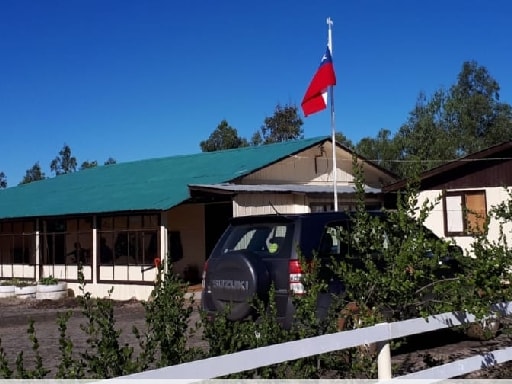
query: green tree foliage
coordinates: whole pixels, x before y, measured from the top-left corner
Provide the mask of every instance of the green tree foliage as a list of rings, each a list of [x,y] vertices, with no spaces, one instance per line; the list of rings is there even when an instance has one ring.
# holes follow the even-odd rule
[[[21,185],[23,184],[27,184],[36,181],[42,180],[46,178],[44,173],[41,168],[39,162],[36,162],[30,169],[26,170],[26,174],[25,175],[19,184]]]
[[[335,135],[335,141],[339,143],[350,149],[354,149],[354,145],[352,141],[346,137],[343,133],[339,132],[336,132]]]
[[[365,137],[358,142],[355,148],[357,153],[361,154],[369,160],[383,167],[393,171],[396,163],[388,161],[392,159],[396,159],[398,154],[396,146],[391,136],[391,132],[387,129],[381,129],[378,133],[376,138]]]
[[[51,161],[50,166],[51,171],[54,172],[56,176],[63,174],[71,173],[77,171],[77,160],[71,153],[71,148],[65,143],[59,154],[55,159]]]
[[[497,81],[493,79],[485,67],[479,66],[475,61],[464,63],[456,84],[450,88],[450,97],[445,104],[445,112],[449,125],[450,131],[456,135],[459,141],[454,144],[456,152],[462,156],[485,148],[489,146],[512,138],[512,109],[510,105],[499,102],[499,93],[500,87]]]
[[[109,157],[104,163],[104,165],[110,165],[115,164],[117,163],[115,159],[111,157]]]
[[[251,139],[251,144],[253,145],[268,144],[303,138],[303,122],[299,114],[298,107],[294,105],[287,105],[283,106],[278,104],[275,109],[273,116],[266,117],[262,126],[259,131],[255,132]]]
[[[202,152],[212,152],[222,150],[239,148],[248,146],[247,140],[239,136],[237,130],[229,125],[226,120],[222,120],[220,123],[207,140],[201,141],[200,145]]]
[[[82,170],[97,167],[98,164],[96,160],[91,162],[87,161],[82,162],[81,166],[80,166],[79,170]]]
[[[432,168],[454,158],[458,157],[457,153],[453,151],[453,147],[452,143],[456,138],[446,124],[444,106],[449,96],[444,90],[438,90],[429,101],[422,92],[418,98],[415,107],[410,113],[408,121],[400,128],[395,137],[393,144],[397,152],[396,157],[401,163],[395,165],[394,170],[403,176],[410,174],[411,170],[417,168],[414,163],[420,163],[420,171]]]
[[[79,170],[83,170],[91,168],[94,168],[98,166],[98,162],[96,160],[89,162],[90,161],[86,161],[82,162],[81,166],[80,166]],[[116,160],[114,158],[110,157],[104,162],[104,165],[107,165],[116,164]]]
[[[0,189],[3,189],[7,187],[7,181],[6,176],[4,172],[0,172]]]
[[[422,171],[485,148],[512,138],[512,107],[508,104],[499,102],[499,84],[491,76],[486,68],[474,62],[464,62],[455,84],[448,89],[439,89],[429,98],[421,92],[407,120],[392,138],[389,130],[380,130],[376,138],[365,137],[356,146],[356,151],[363,156],[377,162],[401,176],[405,177],[418,169]]]

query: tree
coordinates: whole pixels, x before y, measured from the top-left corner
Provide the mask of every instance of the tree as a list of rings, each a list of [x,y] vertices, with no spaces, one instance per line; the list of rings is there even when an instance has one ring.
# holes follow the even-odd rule
[[[381,130],[376,138],[364,138],[356,146],[357,152],[370,159],[375,160],[404,178],[412,172],[423,171],[498,143],[512,139],[512,107],[508,104],[499,102],[499,84],[491,76],[485,67],[479,65],[475,62],[465,62],[457,78],[457,82],[447,90],[442,88],[438,90],[429,99],[424,93],[420,93],[415,106],[409,115],[407,120],[392,138],[389,131]]]
[[[91,168],[94,168],[98,166],[98,163],[95,159],[94,161],[90,161],[92,162],[86,161],[82,162],[81,166],[80,166],[79,170],[83,170]],[[116,160],[114,158],[110,157],[104,162],[104,165],[116,164]]]
[[[391,132],[387,129],[381,129],[378,133],[376,138],[366,137],[359,141],[355,149],[357,153],[369,160],[374,162],[380,166],[390,170],[394,171],[397,163],[388,160],[398,158],[399,152],[394,140],[391,136]]]
[[[512,138],[512,108],[509,104],[500,103],[499,98],[500,85],[489,73],[485,67],[479,66],[476,62],[472,61],[463,64],[457,83],[450,88],[450,97],[445,106],[445,112],[450,125],[450,132],[458,138],[455,150],[458,155],[463,156],[487,147]]]
[[[251,140],[250,142],[252,146],[258,146],[262,144],[263,144],[263,139],[261,134],[260,131],[256,131],[251,138]]]
[[[41,168],[38,161],[30,169],[26,170],[26,173],[19,185],[26,184],[36,181],[42,180],[46,178],[44,173],[41,169]]]
[[[420,93],[414,109],[410,112],[408,120],[405,124],[401,126],[393,141],[395,151],[391,154],[396,161],[392,169],[403,177],[411,172],[422,171],[432,168],[457,157],[454,146],[458,138],[450,130],[445,114],[445,105],[450,96],[445,90],[440,89],[428,100],[424,93]]]
[[[215,130],[211,134],[208,139],[200,142],[200,145],[202,152],[212,152],[222,150],[239,148],[248,146],[247,140],[238,136],[238,133],[236,129],[230,126],[226,120],[222,120]]]
[[[79,170],[82,170],[96,167],[98,166],[98,162],[95,160],[90,162],[88,161],[83,161],[80,167]],[[103,165],[107,165],[116,164],[116,160],[114,158],[110,157],[103,163]]]
[[[401,149],[401,160],[416,158],[422,162],[420,169],[426,170],[450,160],[464,156],[498,143],[512,138],[512,110],[509,104],[499,103],[499,84],[491,76],[485,67],[479,65],[475,62],[464,62],[455,84],[447,91],[440,89],[428,100],[423,96],[411,113],[408,122],[400,128],[397,137],[398,144]]]
[[[303,123],[296,105],[288,105],[282,106],[278,104],[275,109],[273,117],[265,117],[264,124],[259,131],[255,132],[251,140],[252,145],[268,144],[303,138],[303,131],[302,127]]]
[[[71,173],[76,171],[77,167],[77,162],[76,158],[71,155],[71,148],[67,145],[65,143],[59,154],[50,164],[50,168],[57,176],[63,174]]]
[[[79,170],[83,170],[85,169],[97,167],[98,164],[97,161],[91,161],[93,162],[85,161],[81,164]]]
[[[347,138],[344,134],[340,132],[336,132],[335,135],[335,141],[350,149],[354,149],[354,145],[351,140]]]
[[[4,172],[0,172],[0,189],[3,189],[7,187],[7,181],[6,176]]]

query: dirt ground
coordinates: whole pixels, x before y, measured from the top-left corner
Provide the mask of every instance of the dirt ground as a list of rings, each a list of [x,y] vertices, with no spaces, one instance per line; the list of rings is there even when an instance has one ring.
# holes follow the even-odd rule
[[[81,324],[85,324],[85,318],[81,311],[76,298],[70,298],[58,300],[38,300],[30,299],[22,300],[14,298],[0,299],[0,337],[1,345],[13,368],[18,353],[23,350],[25,363],[27,367],[33,366],[33,359],[34,355],[27,331],[30,319],[34,320],[36,335],[40,345],[40,353],[43,359],[44,367],[53,370],[46,378],[53,378],[60,360],[59,341],[59,332],[57,320],[58,314],[72,311],[72,315],[67,324],[67,334],[72,340],[75,353],[84,352],[87,347],[87,335],[80,328]],[[134,325],[142,333],[145,329],[145,315],[144,308],[141,302],[135,300],[114,302],[114,312],[117,329],[123,330],[120,337],[120,343],[134,346],[136,354],[138,352],[137,341],[132,331]],[[199,314],[196,309],[191,318],[192,323],[199,321]],[[190,342],[200,345],[205,343],[196,337]]]
[[[46,300],[0,299],[0,335],[1,345],[13,367],[18,353],[23,349],[26,366],[31,366],[33,362],[32,346],[27,333],[29,319],[33,319],[37,337],[40,344],[40,351],[45,368],[54,370],[46,377],[53,378],[60,359],[59,344],[59,332],[57,322],[57,315],[70,310],[74,313],[68,323],[68,335],[72,339],[75,351],[85,351],[87,346],[85,333],[79,327],[85,321],[75,297],[56,301]],[[494,340],[487,342],[468,340],[458,333],[443,331],[413,339],[403,348],[393,353],[393,364],[403,366],[402,374],[423,369],[436,364],[436,361],[452,361],[487,351],[507,347],[512,344],[512,336],[508,333],[504,333]],[[120,341],[136,347],[137,343],[131,330],[134,325],[141,331],[145,330],[145,319],[143,306],[139,301],[114,302],[116,325],[122,332]],[[512,364],[504,364],[496,368],[478,372],[465,376],[469,378],[508,378],[512,372]],[[191,344],[205,346],[205,342],[198,336],[191,340]],[[196,309],[190,322],[199,321],[199,314]]]
[[[68,323],[68,333],[77,351],[84,351],[87,345],[85,333],[80,329],[80,324],[84,323],[85,318],[81,313],[76,300],[71,298],[57,301],[47,300],[32,300],[4,299],[0,300],[0,337],[3,348],[9,360],[13,363],[19,351],[24,350],[24,359],[27,366],[31,366],[33,360],[32,346],[27,333],[29,319],[33,319],[37,338],[40,345],[40,352],[45,368],[55,369],[60,359],[59,346],[59,331],[57,321],[57,314],[70,310],[74,312]],[[130,331],[133,324],[141,329],[144,327],[144,311],[142,305],[135,301],[116,303],[115,308],[116,321],[119,329],[123,329],[122,341],[131,344],[135,344],[135,338]],[[52,377],[51,373],[48,377]]]

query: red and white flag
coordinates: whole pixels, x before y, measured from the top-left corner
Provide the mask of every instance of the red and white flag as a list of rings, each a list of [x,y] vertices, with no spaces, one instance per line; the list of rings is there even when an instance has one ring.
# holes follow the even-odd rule
[[[320,65],[311,82],[305,94],[301,104],[305,117],[325,109],[327,105],[327,90],[329,86],[336,85],[336,78],[330,49],[328,46],[326,52],[323,56]]]

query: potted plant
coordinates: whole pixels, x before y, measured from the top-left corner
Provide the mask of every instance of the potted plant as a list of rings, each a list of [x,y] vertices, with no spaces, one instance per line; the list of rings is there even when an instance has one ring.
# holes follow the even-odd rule
[[[17,298],[23,299],[34,298],[36,297],[36,286],[35,282],[27,280],[21,280],[15,279],[14,282],[14,292]]]
[[[14,288],[15,290],[14,284],[12,280],[8,280],[4,281],[0,281],[0,298],[2,298],[11,297],[15,295]]]
[[[59,282],[54,276],[50,275],[51,276],[41,278],[37,284],[36,293],[36,299],[50,299],[52,300],[64,298],[68,295],[66,282]]]

